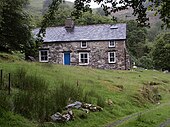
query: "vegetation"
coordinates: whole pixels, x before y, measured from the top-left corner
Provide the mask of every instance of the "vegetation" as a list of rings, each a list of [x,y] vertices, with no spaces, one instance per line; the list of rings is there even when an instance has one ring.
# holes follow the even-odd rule
[[[21,116],[11,112],[7,111],[4,111],[0,106],[0,126],[7,127],[12,127],[10,126],[15,127],[24,127],[22,126],[27,127],[36,127],[36,124],[33,123]]]
[[[75,116],[75,120],[71,121],[66,124],[57,123],[55,126],[65,126],[63,127],[72,126],[101,126],[106,124],[112,121],[127,115],[153,107],[155,103],[159,102],[163,103],[168,101],[170,88],[169,85],[170,81],[169,78],[169,74],[164,74],[160,72],[154,71],[139,70],[133,71],[122,71],[100,70],[88,68],[78,67],[72,67],[59,65],[47,64],[33,63],[19,62],[11,63],[5,62],[1,62],[0,66],[3,71],[3,83],[5,87],[8,84],[8,79],[7,74],[11,72],[11,81],[12,87],[10,97],[7,93],[6,88],[2,86],[0,91],[1,97],[1,108],[6,112],[14,112],[21,115],[30,120],[36,121],[48,127],[53,125],[50,121],[50,115],[51,115],[58,111],[62,112],[64,107],[68,104],[77,100],[90,103],[97,104],[104,107],[104,111],[100,112],[85,114],[81,111],[74,110]],[[161,99],[155,100],[154,95],[158,95],[156,94],[161,94]],[[150,89],[148,94],[148,85],[152,87],[153,85],[156,89]],[[107,104],[108,100],[114,102],[110,105]]]
[[[114,23],[111,19],[103,16],[103,12],[100,10],[99,14],[88,12],[90,6],[83,4],[88,1],[82,1],[76,0],[73,8],[67,5],[62,5],[60,0],[52,0],[50,5],[48,11],[45,11],[47,6],[49,1],[44,1],[48,3],[43,7],[43,0],[31,0],[30,6],[27,0],[0,0],[0,51],[7,52],[18,55],[16,56],[4,53],[0,53],[0,69],[3,75],[0,76],[0,126],[10,127],[11,126],[17,127],[44,126],[48,127],[53,126],[61,126],[65,127],[70,126],[85,126],[102,126],[112,121],[133,113],[154,107],[155,107],[157,103],[164,103],[169,100],[170,84],[169,74],[163,74],[162,72],[147,70],[120,71],[104,70],[99,70],[90,68],[76,67],[71,67],[59,65],[34,63],[23,62],[24,56],[17,52],[23,52],[27,59],[29,56],[36,56],[38,52],[39,42],[42,41],[41,34],[45,35],[45,27],[63,25],[64,19],[62,17],[73,16],[74,14],[75,22],[80,25],[85,25],[103,23]],[[165,33],[158,36],[155,41],[155,37],[160,33],[160,26],[149,30],[149,35],[146,28],[138,28],[138,24],[133,21],[128,21],[128,40],[127,45],[133,60],[137,63],[137,65],[144,68],[169,69],[170,54],[169,45],[169,33]],[[51,115],[58,111],[63,112],[63,107],[76,100],[95,104],[105,108],[102,112],[91,113],[87,115],[83,111],[74,110],[76,121],[71,121],[65,124],[61,123],[54,124],[50,122],[50,115]],[[124,126],[133,126],[137,125],[142,126],[154,126],[166,119],[169,114],[169,110],[166,105],[159,108],[160,110],[140,116],[135,121],[131,121]],[[120,10],[125,9],[126,6],[131,6],[134,10],[134,15],[138,15],[137,21],[141,26],[145,26],[148,19],[146,16],[146,8],[143,4],[141,1],[123,1],[125,7],[115,7],[119,3],[112,2],[113,9],[109,9],[114,12]],[[150,5],[146,7],[159,10],[155,10],[160,14],[160,17],[166,26],[169,27],[169,4],[167,0],[157,1],[151,1]],[[41,26],[38,40],[36,41],[32,38],[31,29],[38,26]],[[11,75],[11,89],[8,88],[9,80],[9,72]],[[35,15],[30,11],[37,8],[38,14]],[[103,8],[107,14],[108,7],[103,5]],[[42,13],[44,13],[44,18],[40,17]],[[32,2],[40,2],[40,5]],[[109,100],[113,103],[108,104]],[[161,115],[160,119],[157,114]],[[73,9],[73,13],[69,11]],[[39,23],[35,21],[39,19]],[[27,9],[29,13],[25,12]],[[97,0],[96,2],[102,2]]]
[[[170,61],[169,63],[170,59],[170,33],[164,33],[160,35],[159,35],[156,40],[155,43],[155,45],[153,51],[153,58],[155,66],[155,68],[160,69],[170,70]]]
[[[2,21],[0,26],[0,31],[2,34],[1,33],[0,38],[1,44],[0,42],[0,47],[5,50],[24,50],[24,47],[26,43],[29,43],[29,40],[31,36],[29,24],[28,16],[23,10],[23,6],[24,6],[26,1],[22,0],[23,1],[17,0],[15,2],[11,0],[9,0],[4,2],[4,6],[2,8],[3,14],[2,12],[1,18],[2,16]]]
[[[134,126],[135,127],[144,127],[148,126],[151,127],[160,126],[161,124],[162,123],[167,121],[165,120],[169,117],[170,113],[169,106],[168,104],[164,105],[161,105],[154,109],[155,110],[149,111],[147,113],[139,115],[137,118],[130,120],[127,122],[119,126],[120,127]]]
[[[144,28],[138,27],[136,22],[132,20],[131,20],[127,22],[127,38],[128,36],[127,45],[127,49],[128,47],[130,54],[131,52],[131,55],[137,59],[142,57],[142,55],[143,57],[145,53],[148,53],[143,49],[145,49],[146,39],[147,32],[146,28]]]
[[[131,7],[133,9],[133,13],[131,13],[135,16],[137,16],[137,23],[141,26],[146,26],[150,25],[146,22],[150,19],[147,16],[147,10],[153,10],[155,11],[155,15],[158,14],[160,14],[160,18],[163,22],[166,27],[169,28],[170,26],[170,21],[169,16],[170,12],[168,10],[170,6],[168,0],[160,0],[162,1],[157,0],[153,1],[154,0],[149,0],[145,2],[144,2],[141,0],[133,1],[129,0],[115,1],[109,1],[105,0],[101,1],[102,0],[97,0],[93,2],[95,2],[100,4],[100,2],[102,7],[105,12],[106,16],[107,15],[111,14],[115,12],[127,9],[129,7]],[[76,0],[74,3],[76,9],[73,13],[77,18],[81,16],[83,12],[91,10],[89,3],[93,0],[86,1],[82,1]],[[117,6],[119,4],[122,6]],[[112,5],[111,7],[108,5]]]

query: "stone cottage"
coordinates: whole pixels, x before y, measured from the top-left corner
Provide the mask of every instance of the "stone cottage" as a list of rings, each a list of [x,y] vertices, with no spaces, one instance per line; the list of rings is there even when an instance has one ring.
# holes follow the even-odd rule
[[[125,70],[130,68],[129,56],[127,52],[126,45],[126,24],[117,24],[113,25],[107,24],[96,25],[78,26],[74,26],[74,22],[70,19],[69,19],[65,21],[65,26],[61,27],[50,27],[46,29],[46,36],[44,37],[44,41],[42,46],[39,50],[39,61],[42,62],[47,62],[67,65],[71,65],[88,66],[96,68],[109,69],[118,69]],[[38,29],[35,29],[34,32],[35,34],[38,33]]]

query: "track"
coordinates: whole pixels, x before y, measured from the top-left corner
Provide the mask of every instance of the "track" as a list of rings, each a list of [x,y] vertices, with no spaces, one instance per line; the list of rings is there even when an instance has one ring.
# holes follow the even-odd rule
[[[161,107],[166,105],[170,105],[170,103],[165,103],[163,104],[162,104],[158,106],[151,109],[146,110],[142,112],[135,113],[127,116],[119,120],[117,120],[113,122],[106,126],[104,127],[113,127],[118,126],[131,119],[133,119],[140,115],[144,114],[148,112],[153,111]],[[168,127],[166,126],[170,125],[170,119],[168,119],[168,120],[162,123],[161,123],[159,127]]]

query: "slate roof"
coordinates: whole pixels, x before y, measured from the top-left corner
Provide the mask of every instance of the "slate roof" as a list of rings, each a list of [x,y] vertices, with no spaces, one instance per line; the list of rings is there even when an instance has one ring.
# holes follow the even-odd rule
[[[86,41],[103,40],[122,40],[126,39],[126,24],[117,24],[113,25],[107,24],[103,24],[101,25],[97,25],[79,26],[75,26],[73,32],[67,32],[64,26],[60,27],[48,27],[46,30],[46,37],[44,37],[44,42],[59,42],[76,41]],[[39,30],[40,29],[36,29],[32,32],[35,34],[37,34]]]

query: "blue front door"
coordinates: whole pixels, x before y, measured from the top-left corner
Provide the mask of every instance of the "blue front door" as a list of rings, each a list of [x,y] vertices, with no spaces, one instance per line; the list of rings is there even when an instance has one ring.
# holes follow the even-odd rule
[[[64,52],[64,65],[70,65],[70,52]]]

